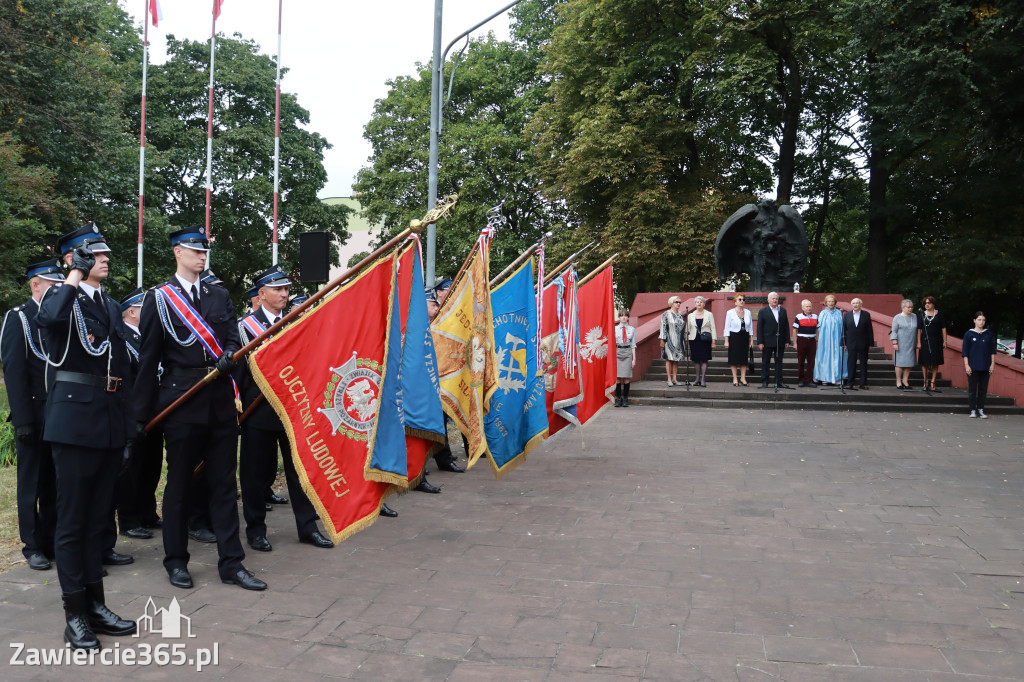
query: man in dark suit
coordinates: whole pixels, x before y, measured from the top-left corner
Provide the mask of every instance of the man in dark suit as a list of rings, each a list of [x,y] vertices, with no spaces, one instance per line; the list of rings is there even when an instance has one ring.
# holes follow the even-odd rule
[[[188,570],[187,499],[189,485],[196,467],[203,461],[207,482],[209,518],[216,536],[219,557],[218,570],[222,582],[253,590],[265,590],[267,585],[244,568],[236,498],[237,440],[237,412],[233,382],[228,375],[235,366],[233,355],[241,347],[233,305],[227,290],[201,282],[200,275],[206,266],[209,243],[200,225],[171,232],[170,239],[176,262],[176,273],[170,280],[147,292],[143,306],[140,331],[143,339],[136,396],[139,421],[144,425],[215,368],[224,376],[217,377],[163,421],[168,475],[163,498],[163,521],[164,565],[173,586],[190,589],[194,584]],[[163,374],[157,378],[157,366],[162,366]]]
[[[867,391],[867,362],[869,350],[874,345],[873,326],[870,315],[866,310],[862,310],[862,299],[854,298],[851,302],[852,310],[844,313],[842,343],[847,350],[848,360],[848,379],[850,389],[857,377],[857,367],[859,363],[861,369],[860,388]]]
[[[102,290],[101,283],[108,275],[109,250],[97,228],[92,222],[58,239],[57,247],[71,270],[64,285],[49,289],[41,300],[37,318],[49,363],[44,439],[50,443],[57,480],[57,516],[55,555],[66,615],[65,641],[74,648],[99,649],[96,634],[125,635],[136,632],[136,623],[122,619],[106,608],[103,587],[103,539],[111,520],[115,480],[126,448],[134,434],[134,413],[130,399],[133,375],[117,302]]]
[[[56,520],[56,481],[49,444],[42,440],[46,394],[45,376],[46,362],[42,349],[36,317],[43,294],[51,287],[64,281],[64,276],[56,258],[29,266],[25,272],[32,295],[27,302],[10,310],[4,318],[0,340],[0,352],[10,410],[9,418],[15,431],[15,444],[17,455],[17,505],[19,532],[24,546],[22,551],[30,568],[36,570],[48,570],[53,557]]]
[[[234,372],[242,395],[243,406],[251,406],[256,399],[261,400],[242,425],[241,449],[239,469],[243,509],[248,543],[254,550],[268,552],[273,548],[267,537],[265,493],[276,477],[278,454],[280,448],[299,541],[319,548],[332,548],[333,542],[321,534],[316,524],[318,516],[315,509],[303,490],[293,463],[290,445],[284,425],[270,404],[262,399],[261,390],[254,380],[248,362],[243,362]],[[256,277],[254,288],[258,291],[260,306],[239,321],[238,329],[242,344],[246,345],[282,318],[287,304],[289,280],[279,266],[274,266]]]
[[[757,344],[762,353],[762,366],[761,370],[762,388],[768,388],[769,372],[769,365],[774,357],[775,366],[775,385],[780,388],[789,388],[783,381],[781,365],[782,357],[785,347],[790,345],[789,324],[787,311],[779,305],[779,293],[771,292],[768,296],[768,307],[761,308],[758,313],[757,324]]]

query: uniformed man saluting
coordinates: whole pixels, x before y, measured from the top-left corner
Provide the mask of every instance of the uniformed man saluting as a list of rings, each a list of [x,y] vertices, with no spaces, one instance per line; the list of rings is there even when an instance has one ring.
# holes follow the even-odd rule
[[[46,364],[36,319],[39,302],[47,289],[64,281],[64,275],[56,258],[28,266],[26,274],[32,295],[27,302],[10,310],[4,318],[0,340],[0,352],[10,409],[10,420],[15,430],[17,458],[17,509],[20,536],[24,546],[22,551],[30,568],[37,570],[49,570],[54,553],[54,537],[56,522],[56,481],[49,444],[42,440],[46,394],[45,376]]]
[[[70,270],[64,285],[50,288],[43,297],[37,317],[50,367],[43,439],[50,442],[57,478],[57,517],[55,552],[67,623],[63,639],[75,648],[99,648],[96,634],[125,635],[136,632],[136,623],[122,619],[105,607],[102,577],[103,536],[109,525],[115,481],[126,445],[133,434],[134,414],[130,400],[132,373],[117,302],[102,290],[101,283],[108,275],[109,250],[96,226],[91,222],[59,239],[57,246]]]
[[[278,447],[282,454],[286,481],[290,495],[299,541],[320,548],[332,548],[333,542],[321,534],[316,524],[317,513],[302,488],[293,464],[290,445],[284,426],[270,404],[262,400],[262,395],[246,362],[235,371],[245,405],[249,406],[258,398],[261,402],[242,425],[240,468],[240,479],[247,540],[250,546],[257,551],[272,551],[272,546],[267,537],[265,493],[276,477]],[[237,322],[242,343],[247,344],[282,318],[287,304],[290,281],[279,266],[274,266],[256,276],[254,288],[257,292],[260,306]]]
[[[201,227],[196,226],[172,232],[170,238],[176,263],[176,273],[170,280],[147,292],[142,309],[141,326],[142,346],[136,395],[140,422],[146,423],[216,367],[223,375],[210,383],[163,421],[168,476],[163,497],[163,521],[164,565],[172,585],[182,588],[194,587],[188,568],[187,493],[194,471],[200,462],[205,462],[209,517],[216,538],[219,557],[218,571],[223,582],[252,590],[266,590],[266,585],[243,567],[244,552],[239,537],[239,522],[236,499],[237,439],[238,430],[235,388],[228,374],[236,366],[232,356],[241,347],[234,309],[227,290],[201,282],[210,246]],[[157,366],[162,364],[164,374],[157,379]]]

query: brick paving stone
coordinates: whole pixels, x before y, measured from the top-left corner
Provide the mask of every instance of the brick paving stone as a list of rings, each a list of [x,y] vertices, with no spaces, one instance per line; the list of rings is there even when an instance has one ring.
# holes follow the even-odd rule
[[[942,653],[946,658],[955,672],[968,675],[985,675],[1015,679],[1024,679],[1024,654],[1016,652],[988,651],[975,651],[960,649],[944,649]]]
[[[696,682],[709,680],[705,672],[700,669],[690,658],[683,654],[651,651],[648,655],[643,679],[647,682]]]
[[[511,636],[526,639],[549,641],[560,643],[589,644],[594,640],[594,636],[599,624],[595,621],[589,620],[578,620],[548,617],[521,617],[513,629]]]
[[[585,673],[579,672],[565,672],[557,670],[552,670],[548,676],[545,682],[578,682],[595,679],[595,676],[604,682],[627,682],[634,681],[639,682],[642,678],[637,675],[630,675],[626,674],[589,672]]]
[[[490,664],[467,661],[460,661],[445,682],[545,682],[548,674],[547,669],[538,668],[520,667]]]
[[[943,649],[931,646],[852,641],[852,645],[859,665],[873,667],[905,668],[924,671],[953,672],[952,668],[947,660],[943,655]]]
[[[476,641],[472,649],[464,658],[474,661],[499,663],[507,665],[550,668],[560,645],[552,642],[522,639],[511,637],[488,637],[480,636]]]
[[[321,640],[323,644],[372,651],[385,651],[398,652],[404,647],[405,643],[415,635],[416,631],[406,628],[369,623],[352,620],[343,622],[334,630]]]
[[[426,607],[409,627],[412,629],[431,632],[454,632],[455,625],[465,616],[465,612],[460,610],[435,607]]]
[[[764,645],[767,659],[771,661],[822,664],[831,665],[852,665],[856,663],[856,656],[849,642],[813,638],[764,636]]]
[[[594,646],[603,647],[628,648],[642,650],[666,652],[679,652],[679,629],[669,627],[650,627],[644,628],[607,624],[601,624],[594,636],[592,642]]]
[[[359,667],[353,674],[353,679],[375,682],[382,680],[417,680],[417,682],[441,682],[447,680],[457,664],[455,660],[450,660],[376,652],[371,652]]]

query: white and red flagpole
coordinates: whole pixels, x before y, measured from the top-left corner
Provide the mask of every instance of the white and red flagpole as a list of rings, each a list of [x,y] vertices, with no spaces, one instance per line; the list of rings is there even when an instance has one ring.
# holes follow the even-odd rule
[[[151,14],[153,26],[158,26],[158,22],[162,17],[162,12],[158,0],[144,0],[144,44],[142,72],[141,116],[140,137],[139,172],[138,207],[138,234],[137,257],[137,286],[142,288],[143,282],[144,187],[145,167],[147,89],[148,55],[148,27]]]
[[[281,59],[283,0],[279,0],[277,67],[276,82],[275,109],[274,172],[273,219],[272,254],[272,265],[278,265],[278,244],[279,190],[280,142],[280,126],[281,114],[280,110],[281,96]]]
[[[206,176],[205,232],[208,240],[211,236],[211,210],[212,180],[212,147],[214,100],[214,78],[215,56],[216,21],[221,11],[222,0],[213,0],[212,21],[210,52],[210,77],[208,89],[208,118],[207,141]]]

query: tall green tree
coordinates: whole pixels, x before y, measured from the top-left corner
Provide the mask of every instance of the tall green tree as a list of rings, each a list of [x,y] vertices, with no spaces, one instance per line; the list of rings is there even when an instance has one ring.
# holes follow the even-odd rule
[[[906,162],[913,163],[938,150],[953,148],[965,134],[977,134],[980,120],[999,128],[1004,113],[985,113],[999,98],[993,98],[990,88],[1004,89],[1009,75],[1004,65],[1021,58],[1021,11],[1013,2],[978,3],[973,0],[900,0],[844,0],[838,4],[840,18],[853,32],[845,48],[856,73],[859,123],[851,132],[859,141],[867,171],[870,208],[867,250],[869,291],[887,292],[890,244],[905,225],[895,219],[902,209],[890,201],[889,190],[894,177]],[[1020,95],[1010,95],[1020,110]]]
[[[2,133],[0,137],[0,312],[24,302],[26,293],[21,278],[27,265],[42,260],[47,253],[39,246],[45,242],[48,233],[58,230],[62,219],[73,214],[73,209],[67,201],[55,196],[54,187],[54,174],[44,166],[23,164],[24,147],[13,142],[10,133]]]
[[[544,233],[566,223],[564,207],[540,194],[524,128],[542,101],[546,86],[538,70],[538,55],[511,43],[490,37],[472,41],[456,66],[454,57],[445,66],[445,94],[451,83],[451,94],[444,107],[439,146],[438,197],[458,192],[459,201],[451,215],[438,225],[436,268],[438,275],[454,275],[486,222],[489,209],[498,205],[503,224],[491,246],[492,271],[498,272]],[[363,134],[373,148],[372,163],[359,171],[354,187],[367,218],[385,225],[381,242],[407,226],[410,219],[421,216],[426,210],[427,195],[431,69],[417,64],[417,75],[391,78],[387,97],[378,100]]]
[[[713,38],[694,29],[703,15],[698,7],[654,0],[571,0],[559,7],[559,20],[546,51],[545,69],[552,79],[548,101],[538,112],[529,126],[535,143],[535,159],[545,192],[552,201],[562,201],[579,219],[576,242],[601,241],[597,257],[619,251],[618,274],[620,291],[628,301],[635,292],[667,288],[707,288],[718,284],[712,252],[717,229],[731,211],[771,185],[771,169],[762,159],[768,155],[771,142],[750,132],[742,119],[722,111],[715,71],[707,68],[707,55],[716,51]]]
[[[56,235],[94,218],[112,238],[117,238],[121,221],[108,219],[124,207],[131,193],[132,141],[121,112],[121,96],[133,70],[128,64],[138,56],[138,41],[127,15],[114,3],[98,0],[0,0],[0,129],[6,133],[4,159],[8,181],[31,195],[9,189],[8,204],[17,204],[17,218],[3,226],[21,230],[23,250],[10,250],[6,265],[18,272],[27,260],[40,258],[53,247]],[[26,200],[37,209],[25,212]]]

